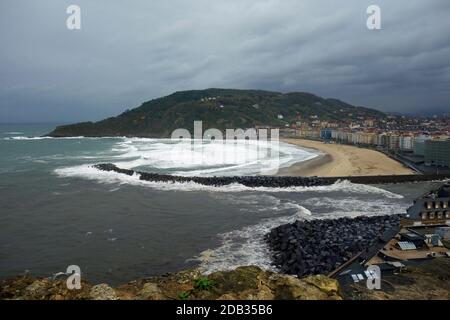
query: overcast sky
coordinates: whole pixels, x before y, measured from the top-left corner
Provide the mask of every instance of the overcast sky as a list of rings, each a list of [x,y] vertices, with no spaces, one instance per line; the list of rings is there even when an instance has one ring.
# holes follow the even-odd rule
[[[346,1],[326,0],[135,0],[70,0],[0,0],[0,122],[68,122],[99,119],[117,114],[128,108],[137,106],[145,101],[181,90],[217,87],[282,91],[306,91],[325,97],[335,97],[353,104],[373,107],[386,111],[409,112],[434,112],[450,110],[450,0],[350,0]],[[366,26],[367,7],[374,3],[381,7],[382,30],[369,31]],[[81,30],[67,30],[66,25],[66,9],[71,3],[81,6]]]

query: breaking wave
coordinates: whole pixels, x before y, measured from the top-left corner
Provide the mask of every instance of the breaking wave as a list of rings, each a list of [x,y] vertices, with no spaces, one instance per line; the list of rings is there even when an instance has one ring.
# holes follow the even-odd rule
[[[77,137],[63,137],[59,138],[44,136],[31,137],[23,136],[15,136],[11,137],[7,137],[2,139],[5,140],[45,140],[49,139],[62,140],[69,140],[78,139],[82,139],[85,138],[81,136]]]
[[[239,230],[235,230],[227,233],[219,234],[221,245],[215,249],[211,249],[201,252],[199,256],[193,259],[200,261],[200,269],[207,274],[215,271],[224,270],[230,270],[240,266],[255,265],[267,270],[276,270],[272,264],[270,248],[263,237],[273,228],[283,224],[295,222],[295,220],[308,218],[311,214],[309,210],[299,205],[296,205],[297,211],[292,215],[273,218],[265,219],[259,224],[245,227]],[[289,202],[285,205],[289,206]]]
[[[160,173],[168,173],[183,176],[245,175],[268,174],[275,168],[282,167],[287,167],[295,163],[305,161],[318,156],[318,152],[277,141],[264,141],[246,140],[230,141],[186,140],[157,139],[149,138],[103,137],[65,137],[59,138],[44,136],[20,136],[3,137],[2,140],[25,141],[60,140],[98,141],[98,148],[94,149],[91,145],[83,144],[94,151],[89,151],[89,158],[95,161],[110,161],[119,167],[127,169],[137,169]],[[83,161],[87,158],[79,155],[79,160]]]
[[[288,166],[296,162],[305,161],[316,157],[317,153],[284,143],[257,141],[216,141],[184,140],[129,138],[117,143],[111,150],[116,153],[113,163],[122,168],[129,169],[139,168],[151,171],[165,170],[175,175],[186,176],[238,175],[252,175],[271,170],[275,165],[281,167]]]
[[[3,140],[19,140],[17,141],[24,140],[28,141],[49,140],[81,140],[79,139],[88,140],[96,140],[109,139],[120,140],[129,139],[125,137],[91,137],[79,136],[61,137],[39,136],[30,136],[18,135],[16,136],[8,137],[4,137]],[[19,132],[14,132],[16,133],[9,133],[12,134],[24,134]]]

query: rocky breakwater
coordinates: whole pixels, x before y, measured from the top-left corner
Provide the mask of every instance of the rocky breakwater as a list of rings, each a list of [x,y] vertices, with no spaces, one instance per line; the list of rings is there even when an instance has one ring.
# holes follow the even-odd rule
[[[398,229],[401,215],[380,216],[332,219],[324,220],[297,221],[291,224],[282,225],[273,229],[267,236],[267,240],[274,253],[273,257],[274,263],[282,272],[300,277],[313,274],[328,274],[359,253],[364,252],[379,242],[385,231]]]
[[[250,187],[271,187],[278,188],[294,186],[307,186],[330,185],[337,181],[336,179],[330,178],[304,177],[287,177],[265,176],[240,176],[202,177],[189,177],[151,173],[119,168],[112,163],[94,165],[93,167],[101,171],[114,172],[131,176],[135,174],[139,175],[139,179],[144,181],[161,182],[178,182],[183,183],[192,182],[204,185],[213,186],[223,186],[233,184],[235,183]]]
[[[359,184],[382,184],[427,181],[440,181],[450,179],[450,175],[400,175],[378,176],[354,176],[332,177],[312,177],[290,176],[232,176],[196,177],[194,176],[190,177],[170,175],[136,171],[128,169],[122,169],[111,163],[97,164],[92,167],[102,171],[114,172],[131,176],[137,174],[140,180],[156,182],[166,182],[173,183],[178,182],[183,183],[192,182],[209,186],[223,186],[233,184],[240,184],[249,187],[268,187],[275,188],[294,187],[298,186],[302,187],[321,186],[331,185],[339,181],[348,181]]]

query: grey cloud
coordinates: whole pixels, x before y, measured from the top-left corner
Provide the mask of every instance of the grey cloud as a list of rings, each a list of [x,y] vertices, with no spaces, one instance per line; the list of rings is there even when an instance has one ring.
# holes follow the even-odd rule
[[[285,91],[308,91],[327,97],[335,97],[355,104],[378,107],[383,110],[406,112],[420,112],[428,110],[443,110],[449,105],[450,69],[450,41],[448,36],[450,4],[448,0],[411,1],[365,0],[334,1],[330,0],[265,0],[235,0],[229,1],[185,0],[151,1],[138,0],[130,2],[98,0],[46,1],[3,0],[0,9],[0,122],[17,121],[66,121],[93,120],[116,114],[129,107],[138,106],[141,102],[179,90],[214,87],[251,88]],[[82,31],[70,31],[65,28],[66,7],[73,3],[80,5],[82,12]],[[375,3],[382,8],[382,31],[370,31],[365,27],[367,6]]]

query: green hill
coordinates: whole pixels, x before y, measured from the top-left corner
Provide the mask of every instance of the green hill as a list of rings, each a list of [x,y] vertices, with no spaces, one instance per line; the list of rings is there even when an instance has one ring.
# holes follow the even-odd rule
[[[257,125],[278,126],[282,127],[299,119],[308,119],[312,116],[316,116],[321,120],[331,120],[356,119],[360,117],[380,118],[385,116],[382,112],[372,109],[361,107],[356,107],[336,99],[325,99],[312,94],[299,92],[285,93],[255,90],[215,89],[176,92],[168,96],[149,101],[134,109],[126,111],[120,115],[97,122],[86,122],[69,125],[60,126],[47,135],[55,137],[78,136],[129,136],[152,137],[170,137],[171,132],[178,128],[184,128],[193,132],[193,124],[195,120],[203,120],[203,129],[216,128],[221,130],[239,128],[248,128]],[[284,119],[279,119],[277,115],[282,115]]]

